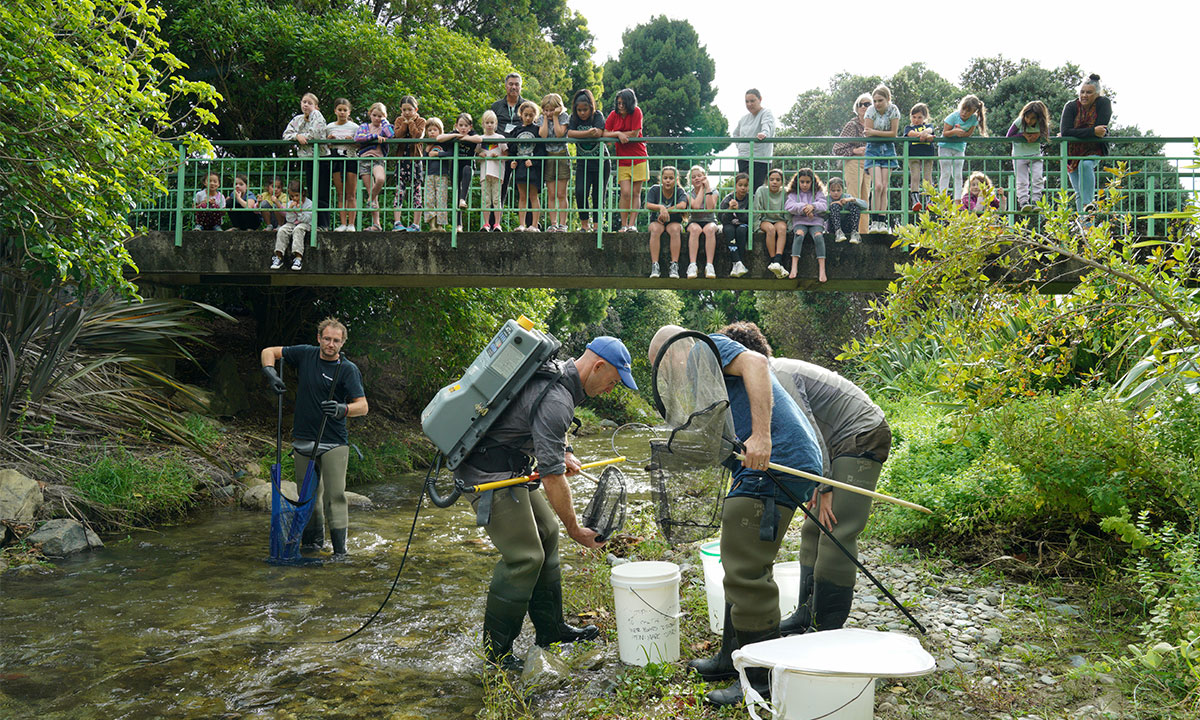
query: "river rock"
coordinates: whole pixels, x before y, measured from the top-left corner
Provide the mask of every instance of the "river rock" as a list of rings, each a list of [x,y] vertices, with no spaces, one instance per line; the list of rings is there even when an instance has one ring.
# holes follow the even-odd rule
[[[570,676],[570,668],[562,659],[536,645],[532,645],[526,655],[523,670],[521,677],[521,683],[527,688],[536,687],[540,690],[558,686],[564,683]]]
[[[272,483],[265,483],[248,488],[243,495],[241,502],[243,507],[250,510],[270,512],[271,508]],[[280,487],[284,496],[294,501],[298,499],[295,482],[290,481],[282,481]]]
[[[371,499],[367,496],[352,492],[346,490],[345,495],[346,499],[349,506],[358,507],[369,508],[373,506]]]
[[[35,516],[36,512],[43,502],[43,495],[40,485],[34,480],[13,469],[0,470],[0,519],[27,522],[31,521]]]
[[[58,557],[70,555],[93,547],[92,538],[96,544],[103,545],[93,532],[90,539],[87,531],[80,523],[72,519],[59,518],[47,521],[36,531],[25,539],[32,544],[39,544],[44,555]]]

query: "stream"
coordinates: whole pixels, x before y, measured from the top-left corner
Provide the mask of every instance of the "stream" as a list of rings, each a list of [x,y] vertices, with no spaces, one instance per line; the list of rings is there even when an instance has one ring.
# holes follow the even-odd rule
[[[352,488],[372,498],[374,509],[351,508],[350,560],[313,567],[276,567],[266,564],[269,515],[229,506],[202,510],[178,525],[108,539],[105,548],[59,562],[56,572],[5,575],[0,593],[0,716],[8,718],[136,719],[145,718],[471,718],[480,710],[482,693],[479,637],[487,585],[496,556],[465,500],[444,511],[424,502],[408,560],[389,605],[370,627],[344,643],[331,642],[357,629],[378,607],[399,567],[424,474],[404,474],[391,483]],[[584,462],[612,455],[606,434],[575,441]],[[581,513],[594,485],[585,479],[574,479],[576,510]]]

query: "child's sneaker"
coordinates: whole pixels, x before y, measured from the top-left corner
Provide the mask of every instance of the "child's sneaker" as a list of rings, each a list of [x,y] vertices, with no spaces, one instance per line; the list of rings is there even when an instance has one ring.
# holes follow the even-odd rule
[[[299,255],[293,258],[291,266],[291,270],[298,271],[302,269],[302,259]]]
[[[193,227],[193,231],[202,231],[203,229],[201,225],[197,224]]]
[[[669,278],[678,279],[679,277],[678,263],[673,261],[669,266]]]
[[[219,232],[223,230],[222,226],[220,225],[216,225],[213,229],[214,231]]]
[[[741,277],[747,274],[748,270],[742,261],[738,260],[733,266],[730,273],[730,277],[737,278]]]
[[[407,226],[406,231],[411,232],[420,232],[421,228],[419,224],[414,222]]]
[[[270,224],[268,224],[263,227],[264,232],[265,231],[273,231],[276,229],[274,225]]]
[[[468,205],[467,201],[464,199],[460,200],[459,199],[458,207],[459,209],[463,209],[463,210],[467,209]]]
[[[652,279],[660,277],[660,267],[658,262],[653,262],[649,276]]]
[[[526,226],[522,224],[515,228],[515,232],[524,232],[528,229],[527,228]]]
[[[491,227],[491,231],[494,232],[503,232],[503,229],[501,225],[497,222],[498,223],[494,223]]]
[[[851,233],[849,240],[849,244],[861,244],[861,234],[856,230]]]
[[[697,264],[693,262],[688,265],[686,273],[686,277],[689,279],[693,279],[697,278],[698,274],[698,269]]]
[[[714,265],[708,262],[705,267],[705,277],[709,279],[714,279],[717,277]]]
[[[846,241],[847,237],[842,229],[838,229],[835,238],[835,242],[841,243]]]
[[[1021,208],[1021,212],[1025,214],[1034,214],[1039,211],[1037,205],[1027,203]]]
[[[532,225],[528,227],[527,226],[527,231],[530,232],[541,232],[541,229],[536,225]]]
[[[271,270],[280,270],[283,266],[283,258],[277,255],[273,255],[271,260],[270,267]]]
[[[345,225],[344,227],[344,231],[347,232],[356,232],[357,228],[353,225]]]
[[[778,278],[783,278],[787,274],[787,270],[778,262],[773,262],[768,265],[767,269]]]

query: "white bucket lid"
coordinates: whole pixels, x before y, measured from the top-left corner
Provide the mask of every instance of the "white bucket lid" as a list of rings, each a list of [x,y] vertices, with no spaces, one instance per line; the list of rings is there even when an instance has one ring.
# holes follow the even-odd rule
[[[934,658],[923,649],[916,638],[904,634],[860,629],[837,629],[775,639],[748,645],[734,652],[735,665],[773,668],[812,675],[858,677],[898,677],[923,675],[932,672],[936,666]]]
[[[677,582],[680,577],[679,566],[671,562],[659,561],[639,561],[617,565],[611,569],[611,581],[614,587],[643,587],[660,585],[666,582]]]
[[[699,551],[702,556],[707,556],[720,558],[720,539],[716,540],[710,541],[699,546]]]

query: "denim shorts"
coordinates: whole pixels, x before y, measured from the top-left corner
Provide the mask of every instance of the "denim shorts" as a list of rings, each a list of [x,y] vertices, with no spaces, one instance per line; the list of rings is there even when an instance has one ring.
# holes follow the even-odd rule
[[[896,156],[895,146],[894,143],[888,142],[868,142],[866,146],[864,168],[880,167],[894,169],[899,168],[899,161],[889,156]],[[878,159],[882,157],[890,159]]]

